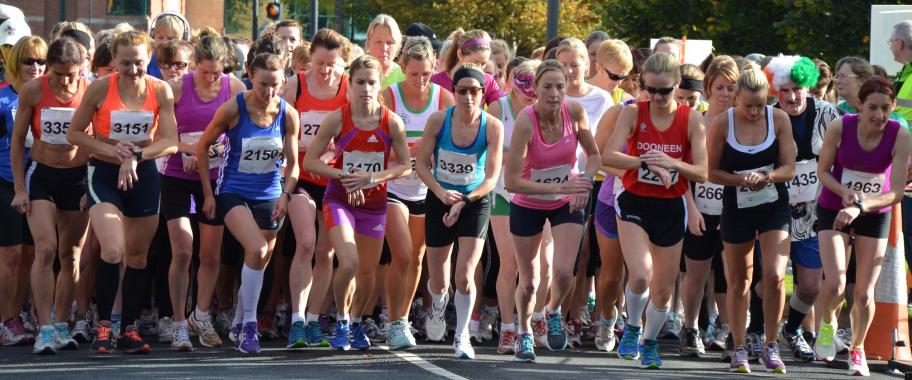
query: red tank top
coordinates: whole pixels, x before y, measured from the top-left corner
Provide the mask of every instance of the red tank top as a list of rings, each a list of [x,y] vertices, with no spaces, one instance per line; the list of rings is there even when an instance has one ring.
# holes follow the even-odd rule
[[[295,109],[299,112],[300,127],[299,134],[299,167],[303,168],[304,153],[315,135],[316,135],[322,121],[328,114],[340,108],[347,103],[347,93],[348,77],[346,73],[342,75],[338,91],[334,97],[327,99],[319,99],[312,96],[309,91],[306,78],[306,72],[298,73],[299,94],[294,104]],[[328,179],[314,175],[309,172],[301,170],[299,181],[305,181],[326,187]]]
[[[389,158],[392,141],[389,125],[389,115],[391,111],[387,107],[382,108],[380,121],[378,127],[369,131],[358,129],[352,119],[350,103],[342,107],[342,129],[336,142],[335,156],[332,166],[345,171],[360,169],[368,172],[375,173],[386,169],[386,163]],[[370,210],[385,210],[387,197],[387,185],[385,181],[371,188],[363,190],[366,202],[358,208]],[[326,197],[340,201],[347,205],[347,195],[344,187],[339,179],[332,179],[327,186]]]
[[[92,122],[94,130],[97,134],[113,140],[120,140],[138,142],[152,139],[157,128],[159,104],[157,100],[153,77],[146,75],[144,79],[146,88],[146,95],[144,103],[139,110],[130,110],[122,102],[117,85],[119,74],[115,73],[108,76],[109,84],[106,96],[101,107],[96,111]]]
[[[54,95],[47,76],[42,76],[39,78],[40,84],[41,96],[41,100],[34,106],[33,111],[31,125],[31,130],[35,139],[39,139],[47,143],[57,144],[66,143],[65,136],[67,132],[70,120],[69,119],[81,103],[82,98],[88,85],[88,80],[82,76],[78,80],[78,88],[75,94],[67,101],[62,100]],[[48,136],[42,139],[42,131],[47,131]],[[42,120],[42,113],[44,112],[48,120]],[[66,108],[70,110],[55,110],[52,108]],[[41,123],[47,121],[47,126]]]
[[[649,112],[649,101],[643,101],[637,103],[638,115],[634,131],[627,144],[627,154],[637,157],[651,150],[658,150],[673,158],[684,160],[690,160],[690,146],[688,138],[688,121],[690,108],[683,104],[679,104],[670,127],[664,131],[659,131],[652,122]],[[640,168],[626,170],[622,178],[625,190],[639,196],[670,199],[677,198],[685,194],[688,188],[688,182],[676,171],[670,172],[673,184],[668,190],[663,186],[658,177],[648,170]]]

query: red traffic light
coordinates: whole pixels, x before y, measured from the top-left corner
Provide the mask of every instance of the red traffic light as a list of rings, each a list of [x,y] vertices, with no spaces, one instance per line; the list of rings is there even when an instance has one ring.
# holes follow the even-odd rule
[[[276,20],[281,19],[281,4],[277,2],[271,2],[266,5],[266,15],[269,19]]]

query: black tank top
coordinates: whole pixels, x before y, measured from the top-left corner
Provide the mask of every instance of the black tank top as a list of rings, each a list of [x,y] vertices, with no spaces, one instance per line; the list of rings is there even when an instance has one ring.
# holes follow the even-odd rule
[[[771,171],[779,166],[779,148],[772,117],[772,107],[766,106],[767,134],[766,138],[760,145],[748,146],[740,144],[737,140],[735,130],[733,108],[728,108],[728,135],[722,153],[720,168],[728,172],[736,174],[743,171],[757,171],[762,170]],[[738,192],[747,192],[751,191],[734,186],[725,186],[723,194],[723,209],[747,208],[738,206]],[[765,206],[788,202],[788,193],[783,183],[774,183],[775,190],[778,195],[777,201],[760,204],[753,207]]]

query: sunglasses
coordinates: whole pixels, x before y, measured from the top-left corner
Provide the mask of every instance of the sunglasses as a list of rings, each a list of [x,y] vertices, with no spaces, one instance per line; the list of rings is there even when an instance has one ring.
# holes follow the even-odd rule
[[[675,88],[674,86],[670,87],[662,88],[657,88],[646,85],[643,86],[648,93],[653,94],[667,95],[672,92]]]
[[[188,62],[179,61],[176,61],[172,62],[159,62],[159,67],[163,69],[171,69],[182,70],[186,68],[189,64]]]
[[[628,78],[628,75],[618,75],[613,73],[606,68],[604,70],[607,74],[610,79],[614,81],[622,81]]]
[[[44,59],[39,59],[30,58],[22,60],[22,64],[29,66],[35,65],[36,64],[40,66],[45,66],[46,64],[46,60]]]
[[[478,95],[482,90],[484,88],[480,87],[476,87],[472,86],[474,87],[461,87],[456,89],[456,92],[460,95],[467,95],[470,91],[472,96]]]

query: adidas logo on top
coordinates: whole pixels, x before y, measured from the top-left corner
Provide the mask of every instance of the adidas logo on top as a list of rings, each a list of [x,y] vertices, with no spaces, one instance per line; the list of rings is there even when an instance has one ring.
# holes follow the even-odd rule
[[[377,224],[373,229],[373,231],[384,231],[384,229],[383,225],[379,224]]]
[[[377,143],[378,141],[376,137],[376,135],[371,135],[367,141],[369,143]]]

